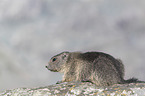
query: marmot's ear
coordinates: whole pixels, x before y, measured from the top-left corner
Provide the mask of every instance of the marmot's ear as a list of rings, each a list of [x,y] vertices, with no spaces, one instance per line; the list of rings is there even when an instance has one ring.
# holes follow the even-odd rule
[[[69,53],[70,52],[64,52],[62,55],[63,60],[64,59],[68,57]]]

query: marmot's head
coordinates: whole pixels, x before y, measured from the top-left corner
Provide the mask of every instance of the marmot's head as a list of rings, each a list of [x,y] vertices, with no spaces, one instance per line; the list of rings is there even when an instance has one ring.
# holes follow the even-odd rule
[[[49,70],[55,72],[59,72],[64,69],[63,68],[63,67],[67,61],[67,60],[69,56],[69,52],[63,52],[51,58],[47,66],[45,67]]]

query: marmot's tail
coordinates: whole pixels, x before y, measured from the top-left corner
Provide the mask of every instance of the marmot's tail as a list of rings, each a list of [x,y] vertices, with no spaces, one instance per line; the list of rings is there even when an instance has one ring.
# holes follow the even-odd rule
[[[131,78],[127,80],[125,80],[125,83],[135,83],[139,80],[136,78]]]
[[[125,83],[145,83],[145,81],[140,81],[136,78],[131,78],[127,80],[125,80]]]

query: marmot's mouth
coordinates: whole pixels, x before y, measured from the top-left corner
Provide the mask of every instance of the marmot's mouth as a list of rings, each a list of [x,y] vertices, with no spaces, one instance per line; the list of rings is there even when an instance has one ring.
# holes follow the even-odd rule
[[[57,70],[47,69],[54,72],[59,72]]]

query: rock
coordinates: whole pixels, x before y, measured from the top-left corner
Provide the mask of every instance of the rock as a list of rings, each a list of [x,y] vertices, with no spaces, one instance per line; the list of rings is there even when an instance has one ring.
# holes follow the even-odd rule
[[[100,87],[94,86],[96,85],[88,82],[65,82],[60,84],[52,85],[44,87],[34,88],[20,88],[9,90],[5,90],[7,91],[0,92],[0,96],[42,96],[47,95],[47,96],[51,95],[60,96],[73,96],[80,95],[78,96],[87,95],[105,95],[109,96],[120,95],[127,96],[125,95],[141,96],[145,95],[145,83],[138,83],[122,84],[115,84],[111,86],[106,86]]]

